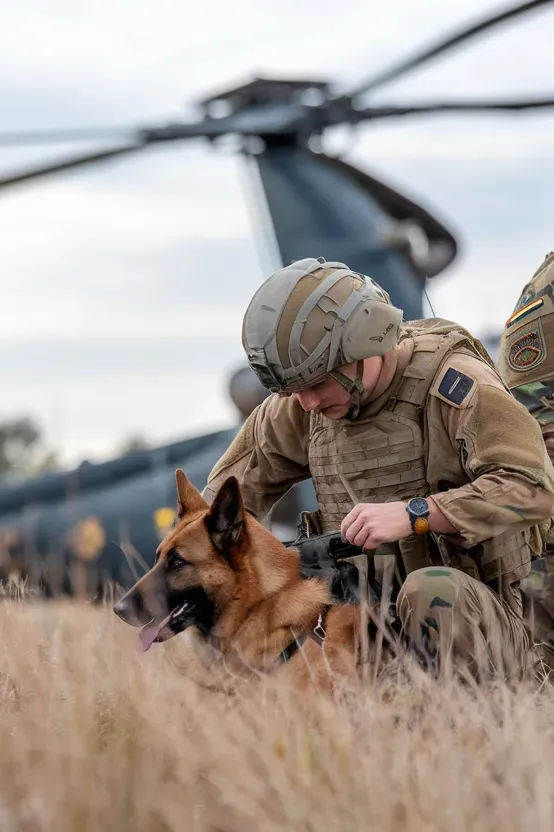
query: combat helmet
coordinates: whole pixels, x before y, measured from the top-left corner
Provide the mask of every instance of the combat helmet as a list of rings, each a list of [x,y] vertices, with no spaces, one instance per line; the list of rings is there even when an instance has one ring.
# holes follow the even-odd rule
[[[250,366],[265,387],[272,392],[288,395],[311,387],[329,373],[351,394],[351,407],[347,415],[351,420],[358,415],[363,391],[363,359],[382,355],[396,347],[403,312],[392,305],[389,295],[372,278],[352,271],[342,262],[328,262],[321,257],[301,259],[276,272],[263,283],[253,296],[243,319],[242,341]],[[357,361],[356,379],[352,380],[339,371],[339,367]]]
[[[554,252],[550,252],[524,288],[512,314],[506,323],[501,339],[498,369],[505,383],[520,402],[544,425],[554,422]]]

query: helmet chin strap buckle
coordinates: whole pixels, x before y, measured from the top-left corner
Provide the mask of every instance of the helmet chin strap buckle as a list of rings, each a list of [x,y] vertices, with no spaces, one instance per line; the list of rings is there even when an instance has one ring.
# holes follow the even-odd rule
[[[355,420],[359,414],[361,404],[361,400],[364,393],[363,378],[364,362],[361,358],[357,363],[356,375],[354,379],[351,379],[336,369],[329,372],[330,375],[349,392],[351,401],[351,406],[345,418],[351,420]]]

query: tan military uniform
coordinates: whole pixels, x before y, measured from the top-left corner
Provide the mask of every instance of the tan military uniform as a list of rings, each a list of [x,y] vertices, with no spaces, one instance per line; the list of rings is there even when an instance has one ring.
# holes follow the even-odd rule
[[[550,252],[524,287],[502,334],[498,368],[505,382],[515,396],[531,413],[539,425],[550,457],[554,460],[554,252]],[[545,642],[544,659],[554,669],[554,523],[547,537],[545,552],[545,571],[536,571],[525,581],[525,587],[540,603],[534,607],[535,635],[539,642]]]
[[[535,420],[507,391],[486,352],[466,331],[450,322],[430,320],[404,326],[399,345],[392,354],[397,366],[390,387],[375,401],[364,401],[357,419],[333,421],[321,415],[305,412],[296,398],[269,397],[251,416],[209,477],[205,495],[209,500],[229,474],[238,476],[247,508],[260,519],[293,484],[312,476],[319,503],[319,518],[322,531],[335,530],[356,502],[388,502],[433,495],[441,511],[458,532],[457,536],[411,535],[397,543],[397,553],[407,576],[396,605],[406,631],[432,651],[434,638],[450,640],[451,652],[481,675],[493,666],[507,674],[521,671],[530,645],[523,621],[519,583],[529,572],[532,558],[541,554],[545,536],[545,519],[554,514],[554,472]]]
[[[544,382],[554,378],[554,252],[550,252],[524,288],[513,312],[506,324],[502,337],[498,368],[502,377],[509,388],[513,389],[536,382]]]

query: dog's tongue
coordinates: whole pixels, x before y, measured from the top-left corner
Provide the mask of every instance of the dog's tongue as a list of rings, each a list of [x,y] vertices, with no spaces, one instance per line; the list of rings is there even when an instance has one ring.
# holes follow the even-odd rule
[[[159,623],[152,622],[144,626],[139,633],[139,640],[142,653],[148,651],[161,631],[169,622],[171,617],[171,613]]]

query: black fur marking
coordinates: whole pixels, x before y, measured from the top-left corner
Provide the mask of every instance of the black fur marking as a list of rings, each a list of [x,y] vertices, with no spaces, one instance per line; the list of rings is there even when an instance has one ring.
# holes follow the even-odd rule
[[[166,557],[166,568],[172,571],[176,571],[192,564],[181,556],[178,551],[173,547],[168,553]]]
[[[208,635],[213,627],[215,616],[215,605],[201,586],[197,586],[182,592],[173,592],[168,599],[168,608],[177,610],[187,601],[188,607],[182,614],[172,618],[168,625],[175,634],[182,632],[192,626],[196,626],[204,635]]]
[[[210,512],[206,517],[205,523],[213,543],[219,553],[229,560],[229,550],[239,544],[244,530],[244,512],[238,482],[235,477],[230,477],[221,487],[212,505]]]

